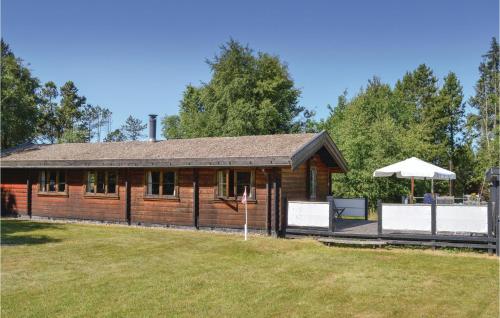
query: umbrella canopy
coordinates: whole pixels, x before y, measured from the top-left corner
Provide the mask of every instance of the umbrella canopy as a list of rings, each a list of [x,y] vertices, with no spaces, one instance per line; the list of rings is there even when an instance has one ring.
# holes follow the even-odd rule
[[[395,174],[398,178],[430,179],[435,180],[452,180],[456,179],[456,174],[448,170],[439,167],[414,157],[402,161],[379,169],[377,169],[373,174],[374,177],[388,177]]]

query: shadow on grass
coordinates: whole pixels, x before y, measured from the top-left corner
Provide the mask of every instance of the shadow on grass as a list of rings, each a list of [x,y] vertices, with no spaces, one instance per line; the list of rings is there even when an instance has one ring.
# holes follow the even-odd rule
[[[55,229],[62,230],[63,226],[59,224],[49,223],[35,222],[16,220],[11,220],[1,219],[1,246],[41,244],[59,242],[62,240],[60,239],[54,238],[47,235],[36,234],[28,232],[48,229],[51,230]]]

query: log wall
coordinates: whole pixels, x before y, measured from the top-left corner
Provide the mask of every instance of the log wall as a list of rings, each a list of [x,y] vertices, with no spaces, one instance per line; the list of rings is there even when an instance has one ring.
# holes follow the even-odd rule
[[[118,169],[118,195],[111,197],[90,196],[85,194],[84,186],[86,170],[80,169],[66,169],[67,194],[48,194],[39,192],[38,170],[2,169],[2,212],[9,207],[17,214],[28,214],[28,191],[27,181],[29,176],[32,182],[31,189],[31,208],[33,216],[118,222],[130,222],[136,224],[155,224],[189,226],[195,226],[194,220],[193,193],[194,169],[177,169],[178,199],[146,198],[144,185],[145,169]],[[293,172],[290,168],[255,168],[255,198],[248,201],[248,224],[251,229],[268,230],[268,225],[274,225],[275,209],[275,189],[272,187],[275,175],[281,182],[280,194],[286,194],[288,200],[306,200],[308,195],[306,186],[307,164],[305,163]],[[227,201],[216,198],[216,169],[197,169],[199,190],[199,203],[198,226],[203,227],[232,228],[243,228],[245,220],[245,206],[235,200]],[[318,191],[317,200],[325,200],[328,192],[328,168],[316,155],[312,162],[317,168]],[[267,181],[267,174],[271,174],[271,201],[268,205],[266,185]],[[127,180],[130,187],[130,220],[127,219],[127,193],[126,188]],[[272,209],[268,216],[268,207]]]

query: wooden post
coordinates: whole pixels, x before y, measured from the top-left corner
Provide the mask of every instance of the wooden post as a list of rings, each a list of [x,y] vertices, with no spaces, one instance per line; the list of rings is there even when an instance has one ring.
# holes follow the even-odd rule
[[[193,203],[192,207],[193,225],[196,229],[199,229],[199,176],[198,171],[197,169],[193,169]]]
[[[131,188],[130,175],[130,171],[128,168],[125,183],[125,210],[126,220],[129,226],[132,224],[131,205]]]
[[[364,197],[365,203],[364,205],[365,209],[365,220],[368,220],[369,212],[368,197]]]
[[[433,196],[431,203],[431,235],[434,236],[436,235],[436,201]],[[434,243],[432,246],[432,250],[434,250],[436,249],[436,245]],[[435,240],[432,240],[432,242],[435,242]]]
[[[378,225],[378,235],[380,235],[383,233],[382,222],[382,216],[383,218],[382,211],[382,202],[383,201],[379,200],[377,202],[377,211],[378,221],[377,219]]]
[[[494,203],[491,199],[488,201],[487,212],[488,235],[489,238],[493,237],[494,225],[493,219],[494,220],[493,216],[494,210],[493,211]],[[490,248],[488,248],[488,254],[491,255],[493,254],[493,250]],[[488,243],[489,246],[492,243]]]
[[[266,174],[267,179],[266,186],[266,226],[267,234],[271,236],[272,230],[272,186],[273,188],[272,181],[272,176],[271,172],[267,171]]]
[[[280,215],[280,193],[281,187],[280,180],[277,169],[274,169],[273,173],[274,175],[273,181],[274,195],[274,217],[273,232],[273,236],[277,237],[279,235]]]
[[[329,232],[332,233],[334,232],[335,228],[335,218],[333,206],[332,201],[335,199],[332,197],[330,197],[329,202]]]
[[[414,204],[414,198],[413,200],[414,196],[414,177],[411,177],[411,193],[410,200],[411,200],[410,204]]]
[[[431,204],[431,233],[433,236],[436,235],[436,202],[433,198]]]
[[[281,224],[281,235],[282,237],[286,237],[286,233],[288,216],[288,202],[287,198],[286,193],[282,193],[282,198],[281,202],[282,202],[281,206],[283,213],[282,217],[283,216]]]
[[[500,248],[499,250],[500,242],[500,237],[499,233],[500,229],[500,218],[497,218],[496,223],[496,255],[499,256],[500,256]]]
[[[30,219],[32,218],[32,183],[31,179],[30,170],[28,170],[27,177],[27,213]]]

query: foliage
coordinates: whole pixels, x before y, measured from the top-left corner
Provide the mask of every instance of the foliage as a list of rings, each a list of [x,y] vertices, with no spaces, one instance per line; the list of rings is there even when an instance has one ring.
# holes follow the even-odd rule
[[[104,138],[104,142],[116,142],[125,141],[126,139],[126,137],[120,129],[116,129],[107,134],[108,135]]]
[[[477,152],[476,171],[474,177],[476,182],[480,183],[484,187],[484,174],[487,169],[492,166],[500,166],[500,128],[499,124],[500,120],[499,86],[500,74],[500,58],[499,45],[495,37],[491,42],[490,50],[483,56],[483,60],[479,66],[479,72],[480,76],[475,86],[475,95],[469,99],[470,106],[474,108],[476,112],[469,115],[468,121],[473,131],[477,148]]]
[[[36,130],[38,118],[38,111],[37,106],[38,102],[37,90],[39,87],[39,82],[37,78],[33,77],[29,69],[24,65],[22,60],[17,58],[12,52],[7,44],[2,39],[1,44],[1,135],[1,148],[3,149],[33,140],[36,136]]]
[[[298,105],[300,90],[295,88],[287,67],[278,57],[265,53],[260,52],[256,54],[247,46],[243,46],[236,41],[232,40],[221,46],[219,54],[207,62],[212,72],[212,79],[198,87],[188,85],[181,101],[178,119],[174,117],[166,117],[163,123],[168,125],[163,131],[165,138],[185,138],[205,136],[229,136],[271,134],[293,132],[297,132],[305,124],[296,118],[303,113],[305,109]]]
[[[121,130],[126,139],[134,141],[144,137],[145,136],[143,132],[147,125],[145,124],[139,119],[129,116],[126,121],[124,125],[122,126]]]
[[[56,129],[57,125],[57,118],[56,113],[58,105],[56,100],[59,94],[58,88],[54,82],[50,81],[45,83],[41,90],[39,94],[39,108],[38,131],[38,138],[43,142],[48,142],[52,144],[56,142],[57,138],[57,133]]]
[[[70,134],[72,134],[82,116],[83,108],[86,102],[86,97],[78,95],[78,89],[72,81],[68,81],[60,88],[60,92],[61,98],[60,105],[57,109],[58,133],[58,137],[62,138],[61,136],[67,132]]]
[[[168,116],[168,115],[162,118],[162,135],[167,139],[173,139],[182,138],[182,134],[180,130],[180,118],[178,115],[174,115]]]
[[[58,140],[58,143],[83,143],[88,142],[88,133],[86,130],[75,128],[71,129],[65,129],[64,133],[61,136]]]

